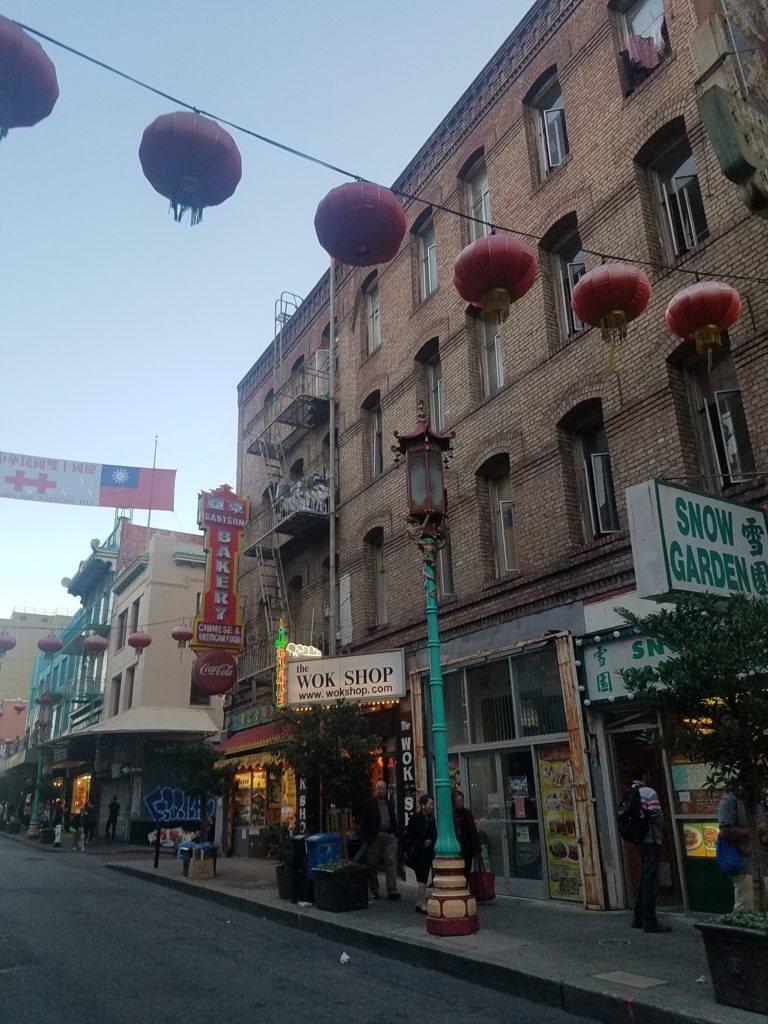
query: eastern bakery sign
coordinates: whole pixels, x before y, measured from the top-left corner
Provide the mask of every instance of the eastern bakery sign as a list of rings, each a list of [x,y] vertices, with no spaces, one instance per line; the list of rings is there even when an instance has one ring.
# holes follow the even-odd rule
[[[404,658],[402,650],[390,652],[330,658],[288,657],[285,697],[285,704],[289,706],[309,706],[313,704],[332,703],[339,699],[344,699],[357,702],[375,702],[394,701],[406,696]]]
[[[723,499],[707,493],[654,480],[626,489],[634,565],[639,597],[665,598],[684,593],[711,593],[724,597],[737,593],[752,595],[768,595],[768,524],[765,513],[761,508]]]
[[[196,649],[213,648],[236,651],[242,649],[243,627],[240,615],[237,587],[238,560],[242,535],[248,520],[248,501],[239,497],[226,484],[212,492],[204,492],[199,496],[198,525],[206,532],[205,547],[207,554],[205,589],[201,601],[200,613],[194,621],[192,647]]]

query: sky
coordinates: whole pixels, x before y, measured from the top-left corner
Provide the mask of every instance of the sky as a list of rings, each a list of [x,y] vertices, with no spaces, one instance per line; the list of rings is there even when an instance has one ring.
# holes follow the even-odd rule
[[[328,266],[312,227],[317,202],[346,178],[233,131],[243,162],[243,179],[230,201],[206,211],[200,226],[178,225],[142,174],[137,153],[143,130],[156,117],[175,109],[173,104],[42,40],[56,68],[61,95],[51,116],[32,128],[13,130],[0,147],[0,451],[85,462],[151,467],[156,434],[158,467],[178,470],[174,512],[152,512],[152,526],[196,532],[197,493],[235,480],[238,383],[273,337],[275,301],[283,290],[306,296]],[[199,107],[389,186],[531,5],[525,0],[432,0],[388,0],[387,4],[344,0],[130,0],[0,0],[0,12]],[[15,608],[77,609],[61,584],[89,554],[91,538],[106,539],[115,524],[113,510],[0,499],[0,618]],[[134,522],[146,525],[147,511],[135,511]]]

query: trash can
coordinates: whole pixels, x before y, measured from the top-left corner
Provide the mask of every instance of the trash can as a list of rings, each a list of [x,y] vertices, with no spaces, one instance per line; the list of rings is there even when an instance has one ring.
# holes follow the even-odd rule
[[[309,879],[313,878],[312,871],[322,864],[342,857],[342,844],[341,835],[336,833],[317,833],[306,838],[307,862],[307,872]]]
[[[307,860],[307,849],[305,837],[300,835],[291,839],[292,854],[291,877],[291,903],[306,902],[314,902],[314,887],[311,879],[308,875]]]
[[[191,858],[193,853],[193,849],[191,844],[180,846],[179,852],[182,862],[182,867],[183,877],[188,877]]]

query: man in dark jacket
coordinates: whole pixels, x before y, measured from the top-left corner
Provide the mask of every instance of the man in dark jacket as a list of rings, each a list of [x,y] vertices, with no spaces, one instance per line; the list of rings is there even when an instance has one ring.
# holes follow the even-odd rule
[[[398,900],[402,897],[397,888],[396,866],[398,851],[397,826],[393,803],[387,796],[387,784],[382,780],[377,783],[374,796],[368,799],[363,806],[361,817],[361,835],[367,849],[366,854],[369,877],[369,885],[373,899],[379,899],[379,884],[378,873],[379,867],[383,866],[385,873],[388,898],[392,900]]]

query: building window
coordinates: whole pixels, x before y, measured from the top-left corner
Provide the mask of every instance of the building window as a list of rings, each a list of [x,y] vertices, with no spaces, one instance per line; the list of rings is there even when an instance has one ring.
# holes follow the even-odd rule
[[[139,620],[140,598],[134,600],[131,607],[131,618],[130,631],[133,633],[139,630]]]
[[[436,567],[438,592],[439,598],[444,598],[455,595],[452,565],[452,556],[450,540],[447,540],[445,544],[437,550]]]
[[[543,179],[564,161],[569,149],[562,91],[555,71],[550,71],[530,95],[528,102],[534,113],[537,146],[541,178]]]
[[[366,542],[369,549],[370,561],[370,568],[372,576],[373,615],[373,624],[377,626],[386,625],[388,621],[387,602],[387,588],[383,530],[379,528],[371,532],[366,538]]]
[[[577,484],[583,536],[586,541],[621,531],[616,502],[608,443],[603,423],[602,404],[598,398],[578,405],[561,423],[569,438]]]
[[[420,272],[420,288],[422,301],[429,297],[436,289],[438,284],[436,254],[435,224],[430,220],[418,233],[418,245]]]
[[[487,483],[495,576],[500,577],[519,569],[518,551],[515,524],[515,515],[508,455],[495,456],[482,466],[477,475]]]
[[[370,478],[375,479],[383,473],[384,467],[383,432],[383,420],[379,390],[371,393],[363,404],[363,411],[364,425],[367,429],[367,436],[364,447],[365,458],[367,463],[366,472],[370,471]]]
[[[191,680],[189,702],[191,706],[209,706],[211,702],[210,694],[203,691],[198,685],[193,676]]]
[[[476,241],[491,234],[491,212],[488,177],[485,163],[480,163],[466,178],[467,197],[470,216],[474,219],[470,220],[470,230],[471,240]]]
[[[699,183],[697,168],[690,146],[686,138],[678,138],[650,165],[655,185],[661,223],[661,234],[669,259],[681,256],[707,238],[709,233]]]
[[[126,609],[118,615],[116,642],[115,650],[121,650],[125,645],[127,633],[127,626],[128,610]]]
[[[502,387],[504,381],[501,343],[500,324],[497,317],[493,317],[489,320],[479,319],[478,322],[482,345],[482,370],[484,393],[487,398],[493,395]]]
[[[126,672],[126,709],[130,709],[133,705],[135,673],[135,666],[130,666]]]
[[[541,246],[547,253],[551,262],[554,299],[557,308],[560,334],[567,338],[582,329],[584,325],[575,315],[571,307],[571,300],[574,288],[585,272],[585,257],[579,235],[575,213],[569,213],[560,219],[547,233],[542,240]]]
[[[623,94],[628,96],[652,73],[661,62],[669,49],[669,41],[663,4],[663,0],[638,0],[620,9],[620,33],[625,47],[619,52]]]
[[[368,349],[369,354],[378,349],[381,343],[380,330],[380,320],[379,287],[375,280],[368,289],[366,293],[367,327]]]
[[[726,349],[712,353],[710,370],[707,366],[707,359],[699,357],[684,368],[699,453],[706,485],[718,481],[723,488],[743,480],[755,470],[754,456],[749,436],[743,404],[733,360]]]
[[[427,372],[429,391],[429,400],[430,422],[433,429],[439,432],[444,429],[443,385],[442,369],[439,354],[435,354],[427,365]]]
[[[122,680],[121,674],[112,679],[112,697],[111,716],[113,717],[119,714],[120,710],[120,703]]]

